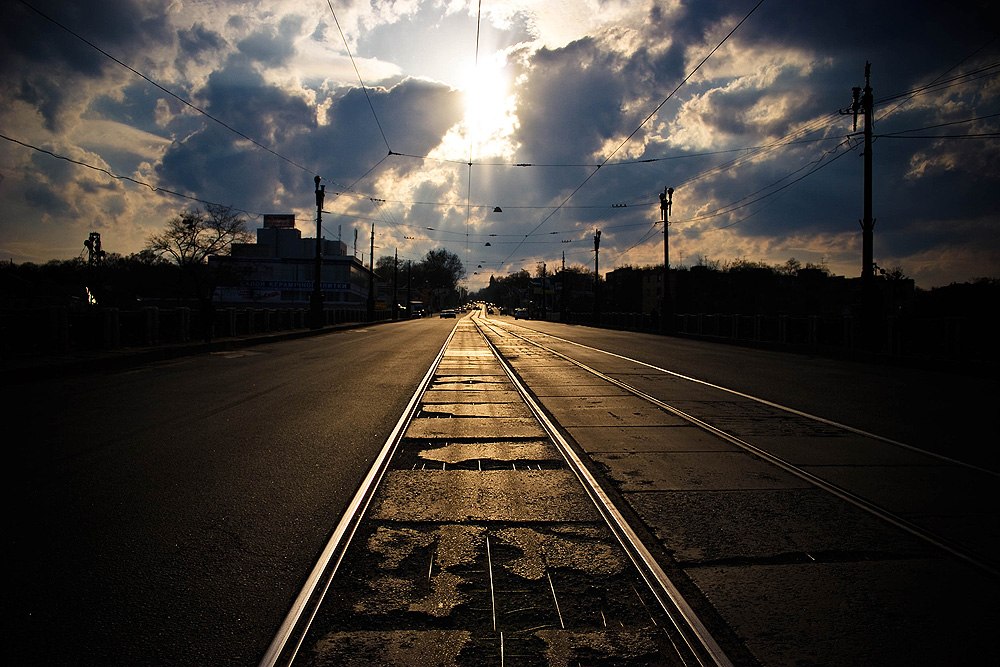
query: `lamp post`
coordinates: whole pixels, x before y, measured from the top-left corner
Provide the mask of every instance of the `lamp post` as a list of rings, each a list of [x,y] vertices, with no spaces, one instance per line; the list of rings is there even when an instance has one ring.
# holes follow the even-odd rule
[[[393,281],[392,314],[392,320],[397,321],[399,316],[398,309],[398,249],[394,249]]]
[[[599,279],[598,258],[601,234],[599,229],[595,231],[594,239],[595,261],[594,292],[594,302],[593,306],[594,322],[595,325],[599,324],[600,307],[599,306]]]
[[[324,296],[321,290],[322,251],[321,220],[322,210],[325,194],[325,185],[320,185],[321,179],[318,175],[314,177],[317,212],[317,219],[314,276],[314,283],[310,301],[310,326],[315,329],[323,326],[323,308]]]
[[[544,322],[546,319],[546,263],[542,262],[541,281],[542,295],[541,310],[541,318]]]
[[[668,229],[672,203],[673,188],[665,188],[663,192],[659,195],[660,201],[661,220],[663,224],[664,246],[664,267],[660,324],[662,333],[669,333],[672,328],[672,296],[670,286],[669,251],[669,242]]]
[[[368,284],[369,286],[367,304],[367,322],[373,322],[375,313],[375,302],[374,263],[374,247],[375,227],[373,222],[371,234],[371,244],[369,262],[369,277]]]

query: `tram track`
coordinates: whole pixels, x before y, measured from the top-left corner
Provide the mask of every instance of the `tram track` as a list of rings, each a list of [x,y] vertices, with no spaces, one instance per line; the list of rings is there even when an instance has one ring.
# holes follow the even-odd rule
[[[652,372],[762,406],[768,410],[816,425],[826,438],[835,437],[836,433],[848,434],[926,459],[992,484],[1000,480],[1000,475],[992,471],[818,416],[739,391],[714,384],[641,361],[627,356],[574,342],[518,324],[492,319],[483,323],[492,330],[513,337],[573,366],[699,428],[779,468],[885,522],[908,533],[993,577],[1000,576],[1000,566],[986,548],[943,535],[858,492],[825,477],[823,466],[814,466],[810,470],[770,451],[767,445],[754,444],[752,435],[741,435],[726,427],[711,423],[711,418],[700,417],[678,406],[676,401],[664,401],[644,390],[556,349],[552,343],[596,353],[646,369]],[[761,418],[773,418],[773,414]]]
[[[996,614],[978,614],[999,592],[996,563],[989,555],[996,474],[792,408],[479,313],[459,321],[401,417],[260,665],[343,665],[770,665],[801,661],[829,664],[941,664],[978,655]]]
[[[413,664],[418,651],[429,652],[433,664],[477,665],[636,664],[727,666],[734,662],[661,567],[612,500],[487,336],[481,319],[461,319],[422,382],[327,545],[260,664],[264,667],[279,665]]]

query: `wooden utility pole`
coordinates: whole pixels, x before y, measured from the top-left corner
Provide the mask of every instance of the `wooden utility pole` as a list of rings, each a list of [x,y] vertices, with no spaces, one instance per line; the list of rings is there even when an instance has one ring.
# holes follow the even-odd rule
[[[407,260],[407,296],[406,311],[408,320],[412,315],[412,306],[411,289],[412,285],[411,276],[411,270],[412,260]]]
[[[394,250],[393,284],[392,320],[397,322],[398,318],[398,248]]]
[[[541,304],[541,319],[546,321],[546,263],[542,262],[541,281],[542,300]]]
[[[872,147],[873,127],[873,92],[871,86],[871,63],[865,62],[865,86],[852,88],[853,101],[850,109],[841,112],[854,115],[854,128],[856,132],[859,113],[864,119],[864,133],[863,218],[859,221],[862,231],[861,304],[860,308],[862,345],[867,348],[874,349],[878,347],[878,322],[880,314],[879,296],[875,282],[875,267],[873,243],[875,220],[873,216],[872,194],[873,190],[873,151]]]
[[[567,301],[568,293],[566,283],[565,250],[562,253],[562,258],[560,276],[560,305],[561,321],[565,323],[567,320],[567,316],[568,306]]]
[[[375,226],[372,222],[371,239],[371,244],[369,260],[369,286],[367,306],[368,322],[374,322],[375,306],[374,261],[374,248]]]
[[[594,236],[595,264],[593,313],[595,325],[599,324],[600,309],[599,302],[599,264],[598,260],[601,232],[598,228]]]
[[[864,217],[861,223],[863,238],[862,277],[867,284],[874,280],[873,235],[875,221],[873,217],[872,204],[872,179],[873,175],[872,160],[873,104],[873,95],[870,83],[871,64],[866,62],[865,71],[865,86],[862,92],[861,102],[861,109],[864,115]]]
[[[669,333],[672,329],[673,301],[672,297],[669,262],[669,236],[668,231],[672,202],[673,188],[665,187],[663,192],[659,195],[661,219],[663,226],[664,248],[664,262],[660,320],[660,328],[662,333]]]

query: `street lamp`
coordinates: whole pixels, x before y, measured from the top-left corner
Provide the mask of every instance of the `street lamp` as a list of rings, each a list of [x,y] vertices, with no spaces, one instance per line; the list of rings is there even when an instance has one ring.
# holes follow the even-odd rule
[[[317,213],[316,246],[315,250],[314,283],[310,301],[310,326],[315,329],[323,326],[323,310],[324,296],[321,290],[322,251],[321,220],[322,209],[325,195],[325,185],[320,185],[321,178],[317,174],[314,178]]]
[[[593,305],[594,323],[596,326],[599,322],[600,307],[599,309],[599,279],[598,258],[601,234],[601,230],[597,229],[595,233],[594,238],[595,263],[594,286],[594,300]]]
[[[661,220],[664,226],[663,230],[664,238],[664,266],[660,324],[662,333],[670,333],[672,326],[672,296],[670,288],[669,249],[669,238],[668,234],[669,218],[672,207],[672,196],[674,192],[674,188],[664,188],[664,192],[659,195],[660,202]]]

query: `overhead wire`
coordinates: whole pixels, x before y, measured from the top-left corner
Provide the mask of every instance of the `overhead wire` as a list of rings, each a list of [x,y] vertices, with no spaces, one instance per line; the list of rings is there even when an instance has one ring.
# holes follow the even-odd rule
[[[750,10],[714,48],[709,52],[653,110],[639,125],[636,129],[631,132],[580,184],[563,199],[557,207],[540,221],[525,238],[536,231],[547,222],[595,176],[604,164],[608,163],[612,157],[633,138],[680,89],[729,39],[750,17],[763,4],[764,0],[760,0]],[[504,259],[503,264],[507,264],[520,247],[520,245]]]
[[[345,48],[356,74],[375,121],[389,154],[392,154],[392,151],[375,109],[354,58],[349,46],[345,35],[341,27],[335,11],[332,4],[332,0],[327,0],[332,16],[344,43]]]
[[[25,0],[19,0],[22,4],[46,20],[57,26],[90,47],[160,90],[188,107],[244,139],[293,166],[305,172],[315,174],[316,171],[302,165],[267,146],[216,117],[190,101],[180,96],[159,83],[108,52],[62,23],[41,11]]]
[[[845,144],[841,143],[832,151],[827,151],[817,159],[790,173],[778,180],[708,214],[685,220],[676,220],[671,224],[684,224],[709,219],[723,215],[776,195],[796,183],[824,168],[847,153],[845,152],[824,163],[825,159]],[[907,101],[920,94],[980,78],[998,67],[1000,63],[995,63],[943,80],[944,76],[983,49],[997,38],[993,38],[988,42],[928,84],[882,99],[885,101],[902,98],[903,102],[882,116],[883,118]],[[957,138],[996,137],[998,133],[967,134],[963,135],[901,136],[909,133],[992,118],[1000,114],[992,114],[986,116],[891,133],[876,135],[883,138]],[[687,183],[737,165],[742,159],[738,158],[729,163],[714,167],[683,182]],[[761,208],[752,213],[728,224],[706,230],[707,233],[729,228],[742,223],[759,213]],[[804,175],[780,187],[776,187],[784,180],[810,166],[817,165]],[[640,240],[618,255],[621,256],[650,239],[652,235],[647,232]],[[768,193],[744,203],[739,202],[765,191]],[[761,156],[754,153],[753,160]],[[829,136],[818,140],[828,140]]]
[[[827,156],[841,147],[843,142],[832,151],[827,151],[817,160],[810,162],[780,179],[723,207],[710,214],[686,220],[674,220],[672,224],[683,224],[718,217],[775,195],[828,165],[846,153],[842,153],[825,164],[821,164]],[[944,80],[945,75],[967,61],[998,38],[993,38],[937,77],[931,82],[908,91],[883,98],[881,102],[902,99],[900,103],[880,117],[884,118],[917,95],[942,89],[995,74],[1000,63],[992,63]],[[905,135],[909,133],[992,118],[1000,114],[986,116],[891,133],[875,135],[882,138],[913,138],[930,139],[953,138],[996,138],[1000,134],[992,132],[957,135]],[[710,169],[694,176],[681,183],[685,184],[736,166],[744,160],[759,158],[763,153],[750,155],[748,150],[748,155]],[[770,189],[811,164],[819,165],[798,179],[744,204],[738,202]],[[746,221],[760,212],[764,207],[729,224],[710,229],[706,233],[729,228]],[[652,238],[651,232],[656,229],[655,223],[653,228],[627,249],[618,254],[618,258]],[[826,141],[831,137],[824,137],[815,141]],[[787,136],[778,142],[785,143]]]
[[[476,133],[472,127],[468,128],[469,134],[469,153],[467,177],[466,223],[466,259],[468,259],[469,251],[469,229],[471,217],[471,196],[473,159],[475,146]],[[481,14],[482,0],[478,0],[474,64],[473,77],[478,77],[481,25]]]
[[[679,89],[697,70],[696,67],[674,90],[667,98],[663,100],[621,144],[598,165],[536,165],[525,163],[520,163],[512,165],[503,165],[520,167],[527,166],[555,166],[559,167],[570,166],[594,166],[595,170],[554,210],[548,215],[527,235],[511,235],[515,236],[523,236],[523,240],[517,246],[530,241],[526,241],[559,210],[564,208],[568,209],[585,208],[607,208],[603,206],[570,206],[566,203],[583,188],[602,166],[612,166],[650,162],[658,160],[677,159],[689,157],[695,157],[695,155],[674,156],[642,160],[624,161],[612,163],[611,159],[640,130]],[[280,154],[220,120],[188,101],[175,94],[143,74],[104,51],[97,46],[36,9],[28,3],[22,0],[23,4],[56,25],[77,37],[82,41],[122,66],[131,71],[159,89],[170,95],[191,108],[257,146],[306,172],[313,173],[313,171]],[[204,203],[215,203],[156,186],[125,176],[118,175],[108,170],[65,157],[13,139],[0,134],[3,138],[61,159],[67,160],[88,168],[100,171],[116,179],[125,180],[147,187],[156,192],[161,192],[182,197],[189,200]],[[995,64],[942,81],[935,80],[936,82],[893,97],[885,98],[885,101],[897,99],[907,94],[911,96],[935,90],[939,90],[951,85],[957,85],[965,81],[976,80],[970,77],[974,75],[978,77],[992,75],[991,69],[998,66]],[[375,120],[384,142],[389,153],[362,177],[363,179],[392,155],[404,156],[404,154],[396,153],[392,151],[384,131],[376,113],[372,101],[352,55],[348,46],[348,52]],[[466,243],[467,247],[470,235],[468,229],[472,206],[471,201],[471,185],[472,149],[470,145],[469,174],[469,183],[466,202],[467,218]],[[760,154],[740,156],[728,166],[722,167],[716,167],[695,177],[704,177],[712,173],[716,173],[720,170],[729,168],[740,164],[744,161],[754,159],[760,159]],[[711,53],[702,60],[698,67],[705,63],[722,45],[763,2],[761,0],[750,12],[726,37]],[[952,138],[947,135],[939,135],[931,137],[912,136],[901,136],[918,130],[907,130],[878,136],[885,138]],[[384,217],[387,215],[391,216],[391,213],[386,213],[385,200],[382,200],[382,204],[375,208],[388,224],[398,224],[390,218]],[[346,46],[347,42],[333,8],[332,3],[328,1],[330,8]],[[513,209],[522,208],[526,209],[535,208],[551,208],[547,206],[511,206],[505,206]],[[970,137],[977,136],[994,137],[996,133],[988,133],[981,135],[951,135],[955,137]],[[705,154],[714,154],[737,151],[750,150],[748,149],[730,149],[726,151],[719,151]],[[477,24],[477,51],[476,56],[478,62],[479,38],[479,28]],[[801,140],[803,141],[822,141],[829,140],[830,136],[818,139]],[[789,145],[785,144],[771,144],[767,145],[768,151],[779,145]],[[421,159],[431,159],[431,158],[407,155],[406,157],[415,157]],[[700,217],[685,222],[691,222],[704,218]],[[694,178],[685,180],[685,184],[691,182]],[[412,202],[410,203],[428,204],[428,202]],[[434,205],[448,205],[450,204],[430,203]],[[507,263],[513,253],[502,263]],[[716,214],[720,215],[729,211],[727,210]],[[762,197],[753,201],[758,201],[766,197]],[[250,214],[249,212],[234,208],[243,212]],[[341,213],[338,215],[352,215],[345,213]],[[487,205],[477,205],[477,207],[484,207]],[[802,179],[795,179],[794,183]],[[757,191],[761,193],[765,188]],[[816,171],[809,172],[806,176]],[[651,201],[651,205],[656,203]]]
[[[744,152],[745,154],[730,161],[696,174],[681,182],[680,185],[688,184],[716,173],[734,168],[748,161],[757,160],[778,147],[802,143],[820,142],[841,139],[836,136],[828,136],[810,139],[795,139],[820,129],[832,118],[840,114],[831,114],[813,122],[778,140],[766,145],[718,152]],[[739,204],[742,200],[774,187],[786,179],[811,165],[820,163],[830,155],[832,151],[826,151],[821,157],[786,175],[777,181],[719,209],[710,215],[697,217],[687,221],[676,221],[676,223],[690,222],[716,217],[770,197],[826,166],[822,165],[812,170],[802,177],[763,196],[752,200],[746,204]],[[999,64],[992,64],[943,81],[938,77],[935,82],[886,99],[897,99],[903,96],[909,96],[935,90],[991,75],[993,70]],[[905,137],[899,133],[879,135],[885,138],[993,138],[999,135],[993,132],[959,135],[936,135]],[[657,228],[655,224],[639,240],[619,255],[624,254],[650,239]],[[758,213],[760,209],[728,225],[711,230],[728,228],[749,219]],[[631,162],[651,162],[655,159],[645,159]],[[837,151],[844,143],[840,143],[833,152]],[[655,205],[656,201],[649,201],[649,205]],[[912,132],[918,130],[909,130],[903,132]],[[625,161],[615,164],[626,164]]]
[[[133,183],[140,186],[145,187],[156,193],[163,193],[210,206],[222,206],[247,215],[254,218],[260,218],[264,214],[253,212],[226,204],[204,199],[145,182],[133,177],[117,174],[108,169],[87,163],[55,152],[8,136],[0,132],[0,138],[52,157],[61,160],[102,173],[114,179]]]
[[[902,136],[915,132],[920,132],[928,130],[982,121],[1000,116],[1000,113],[989,114],[989,115],[931,125],[907,130],[903,130],[875,135],[877,138],[948,138],[981,137],[990,137],[997,136],[997,132],[993,132],[959,135],[931,135],[926,137],[906,136]]]

